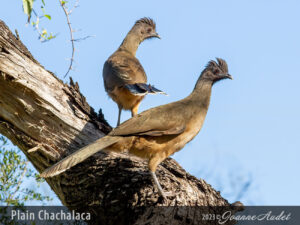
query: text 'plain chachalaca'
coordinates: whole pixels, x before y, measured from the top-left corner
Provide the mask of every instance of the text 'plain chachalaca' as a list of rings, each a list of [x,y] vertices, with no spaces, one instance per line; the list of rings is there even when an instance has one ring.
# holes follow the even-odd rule
[[[164,94],[165,93],[148,84],[146,84],[147,78],[145,71],[139,61],[135,56],[140,43],[149,38],[160,38],[156,31],[156,26],[154,21],[149,18],[142,18],[136,22],[123,41],[119,48],[106,61],[103,68],[103,77],[105,90],[112,99],[117,103],[119,110],[117,126],[120,124],[121,113],[122,109],[131,110],[132,116],[137,114],[140,103],[146,94],[153,94],[160,93]]]
[[[43,177],[49,177],[57,175],[86,159],[100,150],[104,150],[118,152],[128,151],[129,153],[148,160],[149,169],[160,194],[165,198],[165,195],[161,187],[155,174],[157,166],[165,159],[182,148],[197,135],[201,128],[207,113],[210,101],[211,90],[214,83],[223,79],[232,78],[228,73],[228,68],[225,61],[218,58],[217,61],[210,61],[201,74],[191,94],[182,100],[153,108],[143,112],[122,123],[107,135],[87,146],[68,156],[53,166],[45,170],[41,175]]]

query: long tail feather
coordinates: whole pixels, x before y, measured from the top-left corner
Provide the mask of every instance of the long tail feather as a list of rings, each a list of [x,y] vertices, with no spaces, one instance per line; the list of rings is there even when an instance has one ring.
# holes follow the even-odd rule
[[[119,141],[120,137],[105,136],[87,146],[82,148],[63,159],[44,171],[43,172],[40,176],[45,178],[55,176],[65,171],[86,159],[97,152]]]
[[[167,95],[166,93],[154,87],[149,84],[141,83],[136,83],[134,84],[126,84],[125,86],[131,93],[135,95],[142,96],[149,94],[162,94]]]

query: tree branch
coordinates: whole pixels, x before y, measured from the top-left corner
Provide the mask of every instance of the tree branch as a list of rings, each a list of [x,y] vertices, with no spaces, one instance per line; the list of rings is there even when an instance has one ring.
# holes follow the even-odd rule
[[[65,84],[51,73],[43,68],[32,56],[25,46],[12,34],[4,23],[0,20],[0,132],[6,136],[23,151],[29,160],[39,172],[52,165],[60,159],[108,133],[112,129],[105,120],[101,112],[97,114],[87,103],[84,96],[80,93],[79,86],[71,80],[70,85]],[[187,173],[172,159],[167,159],[158,167],[157,175],[165,191],[174,193],[165,203],[159,201],[159,196],[152,184],[151,178],[148,173],[147,163],[140,159],[126,154],[106,153],[98,153],[68,171],[58,176],[46,180],[51,187],[61,200],[63,204],[78,211],[89,211],[93,217],[91,224],[142,224],[147,220],[151,225],[161,215],[154,206],[168,205],[173,207],[170,214],[164,215],[164,219],[170,223],[177,224],[175,221],[187,220],[189,214],[178,214],[176,206],[188,205],[193,206],[224,206],[231,207],[229,203],[216,191],[203,180],[199,180]],[[201,214],[194,218],[189,224],[200,219]]]

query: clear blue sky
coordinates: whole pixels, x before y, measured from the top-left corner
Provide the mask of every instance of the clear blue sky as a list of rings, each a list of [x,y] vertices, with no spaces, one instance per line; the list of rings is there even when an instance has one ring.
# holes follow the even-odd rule
[[[82,30],[74,35],[78,38],[87,35],[96,36],[76,44],[75,69],[70,75],[79,82],[82,93],[86,96],[88,101],[97,111],[101,107],[106,118],[114,127],[117,119],[117,105],[105,95],[102,78],[102,66],[108,56],[115,51],[135,21],[144,16],[152,17],[157,22],[157,30],[162,38],[143,42],[136,54],[145,69],[150,83],[167,92],[169,96],[149,96],[142,103],[140,111],[183,98],[190,93],[200,73],[208,61],[217,57],[223,58],[228,62],[230,74],[234,77],[233,81],[227,80],[214,85],[210,108],[203,129],[197,137],[174,157],[181,165],[193,175],[206,179],[214,186],[233,179],[237,185],[247,173],[252,178],[251,191],[244,201],[249,204],[282,205],[299,205],[300,201],[299,191],[300,187],[299,171],[300,167],[300,118],[300,91],[299,87],[300,77],[299,65],[300,55],[300,2],[295,0],[280,1],[276,0],[228,1],[169,1],[80,1],[80,7],[70,16],[74,28]],[[70,46],[64,14],[57,1],[46,1],[46,10],[52,17],[51,23],[43,20],[43,24],[48,30],[59,34],[55,40],[42,44],[37,39],[37,35],[30,26],[25,27],[26,17],[22,12],[21,1],[5,1],[0,8],[0,19],[4,20],[11,29],[18,29],[21,39],[37,60],[49,70],[55,72],[61,79],[66,71],[70,52]],[[127,112],[122,114],[122,120],[128,119],[131,115]]]

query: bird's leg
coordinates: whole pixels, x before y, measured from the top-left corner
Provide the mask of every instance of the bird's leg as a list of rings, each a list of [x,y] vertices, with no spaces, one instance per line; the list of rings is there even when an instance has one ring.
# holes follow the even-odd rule
[[[162,189],[162,188],[159,182],[155,173],[156,172],[154,172],[150,170],[150,173],[154,181],[154,182],[158,189],[159,194],[165,199],[166,199],[166,196],[163,190]]]
[[[133,117],[138,114],[138,110],[140,103],[139,101],[131,110],[132,117]]]
[[[118,105],[119,112],[118,113],[118,117],[117,126],[121,125],[120,124],[120,120],[121,116],[122,106]]]
[[[150,173],[156,186],[161,197],[163,197],[164,200],[168,200],[167,199],[166,197],[171,195],[171,193],[165,193],[162,188],[155,173],[157,166],[165,159],[162,157],[158,154],[153,157],[149,159],[149,165],[148,163]]]

